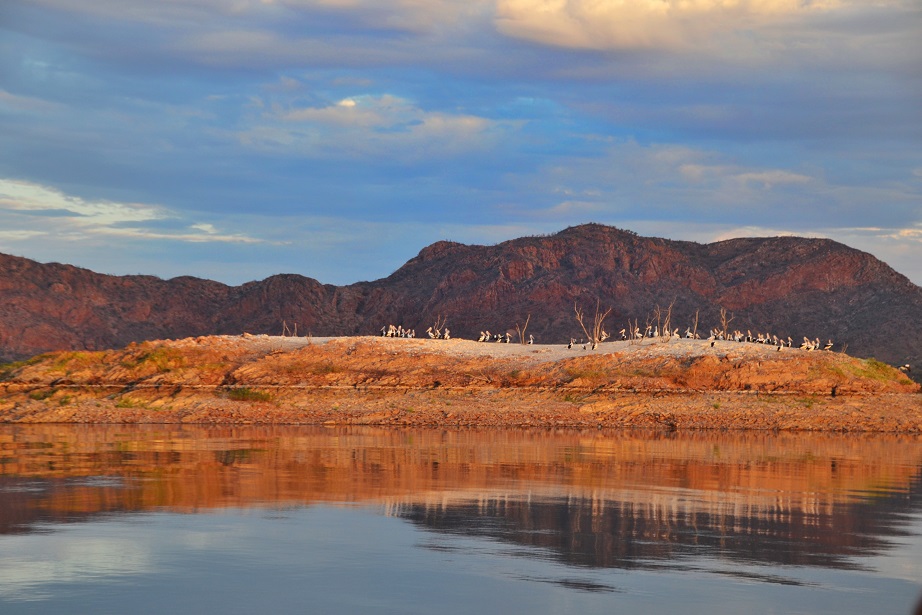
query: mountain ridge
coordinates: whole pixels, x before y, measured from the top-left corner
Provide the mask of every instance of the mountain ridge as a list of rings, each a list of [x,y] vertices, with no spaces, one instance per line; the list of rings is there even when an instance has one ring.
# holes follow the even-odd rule
[[[700,333],[717,325],[721,306],[732,315],[731,328],[834,341],[836,349],[897,364],[917,362],[922,353],[922,341],[911,332],[922,330],[922,289],[875,257],[832,240],[794,237],[736,238],[708,244],[644,237],[628,230],[588,223],[548,235],[517,238],[487,246],[440,241],[427,246],[387,277],[338,287],[298,274],[281,274],[235,286],[185,275],[167,280],[147,275],[112,276],[61,263],[43,264],[19,257],[0,254],[0,358],[19,359],[50,350],[115,348],[142,340],[215,334],[274,333],[297,326],[298,334],[327,335],[373,334],[388,323],[413,328],[420,334],[439,317],[445,317],[453,335],[477,339],[479,331],[513,332],[530,317],[527,331],[544,343],[564,342],[583,333],[574,318],[574,304],[592,313],[596,305],[612,309],[605,326],[614,333],[636,319],[644,326],[657,306],[664,310],[673,304],[672,321],[683,332],[698,312]]]

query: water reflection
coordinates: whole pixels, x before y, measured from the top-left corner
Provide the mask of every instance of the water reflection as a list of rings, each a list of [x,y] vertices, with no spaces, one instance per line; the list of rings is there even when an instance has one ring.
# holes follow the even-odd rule
[[[878,555],[907,532],[907,516],[922,512],[922,443],[918,437],[785,434],[662,434],[471,430],[463,431],[288,427],[247,428],[0,426],[0,534],[40,532],[50,524],[71,523],[106,515],[151,511],[190,513],[228,508],[304,506],[335,503],[366,503],[435,533],[484,537],[580,567],[646,568],[694,566],[702,555],[737,562],[742,567],[726,572],[770,582],[792,582],[786,577],[744,569],[754,563],[860,569],[861,559]]]

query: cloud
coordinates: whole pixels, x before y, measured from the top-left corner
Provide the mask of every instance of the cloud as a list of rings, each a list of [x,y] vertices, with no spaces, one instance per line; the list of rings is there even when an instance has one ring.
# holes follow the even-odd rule
[[[14,111],[27,112],[42,112],[62,109],[60,105],[34,97],[16,95],[0,88],[0,108],[5,107]]]
[[[250,22],[257,21],[271,23],[295,19],[300,17],[337,16],[348,19],[352,24],[379,29],[396,29],[408,31],[426,31],[437,29],[440,24],[451,24],[471,15],[480,13],[492,4],[486,0],[232,0],[169,0],[153,3],[143,0],[97,0],[77,4],[64,0],[34,0],[37,5],[106,19],[160,26],[220,21],[225,24],[229,21]]]
[[[277,101],[265,104],[270,110],[252,119],[249,127],[237,135],[243,145],[265,150],[281,150],[300,155],[324,157],[337,156],[377,157],[382,155],[392,158],[399,156],[405,160],[435,157],[444,158],[489,147],[503,131],[513,127],[515,123],[496,121],[474,115],[421,109],[410,100],[388,94],[366,95],[347,97],[322,106],[300,107]]]
[[[128,222],[150,221],[164,218],[166,214],[163,209],[139,204],[110,202],[106,201],[90,201],[74,196],[66,195],[55,189],[29,182],[6,179],[0,179],[0,207],[9,211],[34,212],[54,211],[61,212],[73,218],[75,224],[83,226],[92,225],[105,226]]]
[[[750,152],[693,147],[679,143],[643,144],[633,140],[612,140],[592,156],[584,149],[577,155],[555,157],[552,162],[536,169],[506,176],[505,193],[517,195],[518,203],[506,204],[503,211],[531,219],[557,219],[566,224],[575,223],[577,210],[597,221],[618,224],[620,219],[673,220],[677,227],[691,222],[764,227],[782,220],[793,231],[807,232],[819,228],[883,225],[904,229],[922,220],[922,199],[915,181],[892,171],[876,182],[846,173],[832,173],[835,161],[827,159],[828,168],[816,165],[815,160],[789,156],[752,157]]]
[[[747,189],[755,187],[765,190],[770,190],[778,186],[797,184],[806,184],[812,180],[810,176],[779,169],[755,170],[746,170],[736,166],[728,165],[705,165],[692,163],[678,164],[678,171],[681,176],[695,184],[699,184],[708,181],[726,186],[732,184],[739,189]]]
[[[117,237],[141,240],[165,240],[177,242],[260,243],[264,240],[241,233],[221,233],[213,224],[202,222],[193,223],[184,221],[185,215],[163,207],[134,203],[123,203],[101,200],[91,200],[67,194],[53,188],[21,180],[0,179],[0,220],[19,227],[13,231],[0,231],[0,239],[9,242],[21,242],[44,236],[53,236],[57,239],[84,240],[93,237]],[[164,225],[174,227],[167,232],[162,229]]]
[[[741,33],[771,26],[780,22],[803,20],[814,15],[840,10],[846,2],[842,0],[627,0],[497,0],[496,27],[507,35],[553,46],[597,50],[656,49],[677,49],[708,44],[709,37],[727,33]]]

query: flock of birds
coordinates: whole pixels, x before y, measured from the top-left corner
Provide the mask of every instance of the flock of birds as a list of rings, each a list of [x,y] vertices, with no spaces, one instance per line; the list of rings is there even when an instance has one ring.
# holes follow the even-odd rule
[[[731,333],[714,328],[705,339],[713,345],[717,340],[754,343],[775,346],[779,350],[793,347],[794,343],[791,337],[784,338],[768,333],[752,333],[750,329],[744,333],[740,330],[736,330]],[[670,330],[664,328],[662,332],[658,326],[649,325],[643,330],[636,326],[632,332],[625,328],[620,329],[620,337],[621,341],[634,340],[676,338],[681,337],[678,328]],[[380,327],[381,337],[416,338],[415,329],[392,324]],[[493,333],[486,330],[480,332],[477,342],[511,343],[512,337],[509,331],[502,333]],[[811,339],[805,336],[799,347],[809,351],[822,349],[829,352],[833,347],[832,339],[822,344],[819,338]],[[432,326],[425,331],[431,339],[451,339],[450,331],[447,327],[439,328]],[[599,343],[612,337],[602,329],[598,339],[590,343],[581,341],[584,349],[589,348],[595,349]],[[688,339],[701,339],[700,335],[688,327],[683,336]],[[567,348],[571,348],[579,343],[575,338],[571,338]],[[529,335],[526,344],[534,344],[535,339],[533,335]]]
[[[402,325],[396,325],[391,324],[391,325],[382,326],[381,330],[381,337],[415,338],[416,334],[415,329],[404,328]],[[430,332],[432,329],[430,326]]]
[[[752,333],[750,329],[744,333],[740,330],[736,330],[731,333],[713,327],[706,339],[713,347],[717,341],[729,341],[743,343],[753,343],[774,346],[779,351],[785,348],[791,348],[795,345],[791,336],[784,338],[770,333]],[[657,326],[648,325],[643,331],[637,326],[631,331],[624,327],[619,331],[621,341],[642,341],[646,339],[680,338],[679,329],[661,329]],[[392,324],[381,327],[381,337],[416,338],[415,329]],[[819,338],[811,339],[805,336],[798,348],[809,351],[821,350],[830,352],[834,345],[830,338],[824,345]],[[477,342],[511,343],[512,337],[509,331],[502,333],[493,333],[486,330],[481,332]],[[567,346],[568,350],[581,344],[583,350],[596,349],[599,343],[611,337],[606,331],[601,330],[598,340],[588,342],[571,338]],[[427,328],[426,333],[432,339],[451,339],[450,330],[443,325],[440,329],[437,325]],[[689,326],[684,333],[685,339],[701,339],[700,335]],[[907,374],[911,372],[911,365],[905,364],[897,368]],[[530,345],[535,343],[534,335],[529,335],[525,343]]]
[[[382,338],[383,337],[416,338],[416,333],[415,329],[405,328],[401,325],[391,325],[382,326],[380,330]],[[450,331],[447,327],[439,328],[436,326],[431,326],[425,331],[431,339],[451,339]]]
[[[492,334],[489,330],[481,331],[477,342],[480,342],[511,343],[512,336],[509,332]],[[529,335],[526,344],[530,345],[534,344],[535,339],[533,335]]]

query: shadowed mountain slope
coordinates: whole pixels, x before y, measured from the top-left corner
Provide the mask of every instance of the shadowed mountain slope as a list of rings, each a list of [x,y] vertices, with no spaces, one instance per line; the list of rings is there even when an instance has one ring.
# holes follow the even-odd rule
[[[21,358],[48,350],[120,347],[132,341],[211,334],[280,333],[284,322],[300,334],[327,335],[373,334],[388,323],[416,329],[418,336],[442,314],[454,336],[476,338],[480,331],[512,332],[530,316],[527,331],[541,343],[560,343],[583,334],[573,315],[578,303],[591,319],[597,304],[612,309],[605,326],[613,334],[637,318],[643,328],[657,305],[664,310],[672,303],[672,324],[683,332],[699,315],[699,333],[718,325],[721,306],[733,317],[729,328],[773,333],[799,342],[803,336],[835,341],[837,351],[846,345],[850,355],[872,356],[890,363],[917,363],[922,351],[922,289],[873,256],[830,240],[789,237],[735,239],[706,245],[646,237],[612,227],[592,224],[569,228],[551,236],[521,238],[486,247],[437,241],[385,279],[337,287],[298,275],[280,275],[235,287],[189,277],[166,280],[148,276],[108,276],[61,264],[41,264],[22,258],[0,255],[0,357]]]

